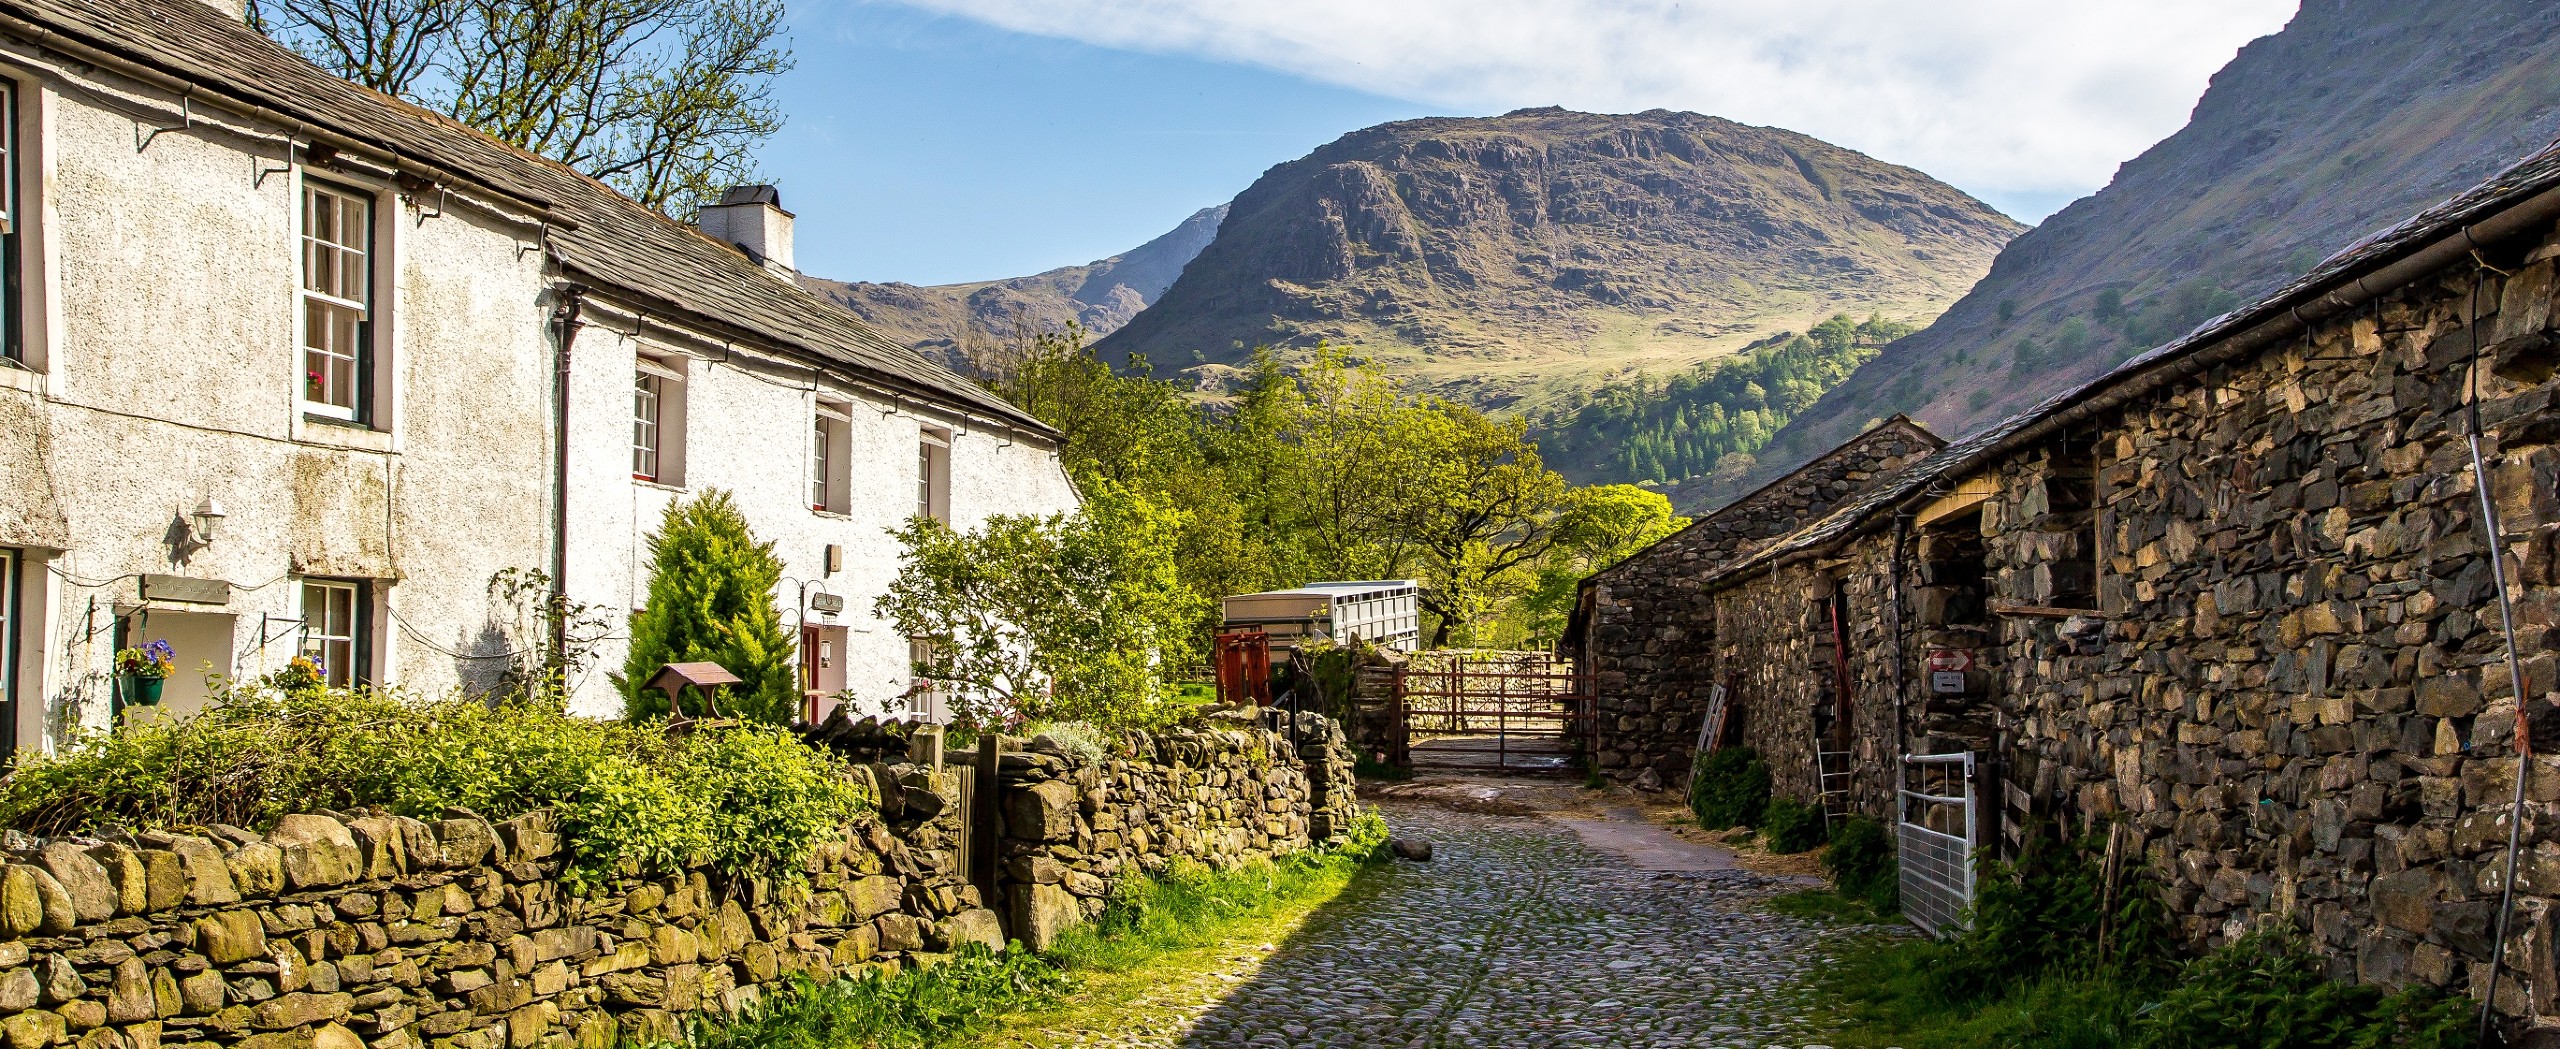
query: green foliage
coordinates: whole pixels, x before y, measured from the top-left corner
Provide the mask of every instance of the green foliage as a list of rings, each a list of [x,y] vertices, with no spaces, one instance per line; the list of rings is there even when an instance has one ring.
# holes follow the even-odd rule
[[[1662,483],[1716,474],[1727,457],[1756,454],[1785,425],[1876,354],[1877,348],[1913,330],[1875,315],[1858,323],[1840,314],[1802,335],[1784,336],[1746,348],[1741,354],[1702,363],[1661,382],[1644,375],[1589,390],[1575,403],[1542,416],[1537,426],[1542,450],[1552,460],[1629,481]]]
[[[2239,307],[2242,299],[2235,293],[2219,287],[2199,276],[2180,283],[2161,294],[2154,295],[2137,309],[2129,309],[2119,318],[2122,336],[2137,350],[2150,348],[2177,339],[2205,321]]]
[[[1837,955],[1816,979],[1838,1006],[1842,1042],[1851,1045],[1920,1045],[1984,1049],[2022,1045],[2123,1049],[2379,1049],[2384,1046],[2468,1047],[2475,1004],[2418,987],[2395,994],[2331,977],[2327,964],[2292,932],[2257,932],[2181,966],[2156,888],[2138,869],[2120,878],[2111,912],[2097,837],[2067,842],[2049,834],[2033,832],[2016,860],[1983,862],[1969,929],[1949,942],[1887,941]]]
[[[1600,485],[1569,490],[1557,525],[1554,550],[1538,566],[1535,585],[1519,602],[1529,636],[1541,638],[1560,637],[1575,605],[1580,581],[1687,526],[1691,519],[1677,514],[1666,495],[1634,485]]]
[[[662,872],[702,857],[729,871],[788,875],[812,847],[869,806],[841,763],[778,729],[749,725],[703,731],[670,741],[657,728],[573,717],[543,703],[462,699],[412,703],[371,690],[286,692],[240,686],[194,717],[140,723],[78,739],[56,756],[29,759],[0,784],[0,824],[40,835],[224,823],[261,828],[290,813],[369,807],[429,820],[457,805],[499,822],[538,809],[552,809],[573,853],[572,879],[597,879],[625,864]]]
[[[1767,805],[1760,827],[1771,852],[1782,854],[1802,853],[1822,846],[1826,839],[1827,830],[1823,814],[1818,807],[1787,798],[1774,798]]]
[[[1035,739],[1044,735],[1083,763],[1093,764],[1106,760],[1115,749],[1114,742],[1107,731],[1089,722],[1076,721],[1031,722],[1021,727],[1015,734]]]
[[[743,680],[720,690],[713,702],[719,714],[775,724],[790,724],[801,707],[792,642],[785,636],[773,598],[784,568],[771,542],[759,542],[727,492],[710,488],[697,497],[669,503],[657,531],[648,538],[651,572],[645,606],[631,618],[631,647],[622,672],[611,679],[625,697],[626,715],[636,722],[670,715],[670,698],[646,683],[669,663],[714,661]],[[702,716],[701,697],[687,690],[685,715]]]
[[[1362,812],[1342,835],[1327,845],[1273,860],[1254,860],[1217,870],[1189,860],[1177,860],[1156,876],[1123,878],[1101,919],[1066,931],[1048,955],[1071,970],[1123,971],[1167,952],[1219,942],[1243,926],[1262,920],[1287,903],[1334,894],[1363,867],[1385,862],[1387,827],[1373,808]]]
[[[1728,747],[1699,756],[1694,762],[1688,801],[1702,829],[1721,830],[1738,826],[1759,826],[1771,801],[1772,782],[1770,770],[1753,749],[1743,747]]]
[[[1892,838],[1883,824],[1865,817],[1853,817],[1844,823],[1822,855],[1822,864],[1831,875],[1838,893],[1858,901],[1880,916],[1895,913],[1899,907],[1898,867]]]
[[[1001,954],[966,945],[944,965],[819,983],[800,978],[734,1018],[698,1015],[677,1047],[684,1049],[842,1049],[855,1046],[912,1049],[964,1042],[1002,1017],[1055,1003],[1077,990],[1079,972],[1127,972],[1170,953],[1226,941],[1247,933],[1264,935],[1263,926],[1284,908],[1324,900],[1341,891],[1360,870],[1383,861],[1386,825],[1374,810],[1366,810],[1336,842],[1278,859],[1251,861],[1221,871],[1183,860],[1156,877],[1126,876],[1101,919],[1070,929],[1048,953],[1034,955],[1016,946]]]
[[[690,1049],[841,1049],[854,1046],[917,1049],[948,1044],[989,1028],[1002,1015],[1053,1003],[1073,991],[1074,979],[1049,961],[1021,950],[994,952],[979,944],[966,944],[940,965],[885,975],[879,970],[822,983],[798,975],[734,1017],[694,1014],[684,1038],[672,1045]]]
[[[915,517],[895,534],[905,547],[900,573],[875,607],[905,635],[926,641],[927,653],[916,674],[950,689],[952,715],[965,726],[1008,727],[1029,719],[1086,720],[1109,726],[1149,724],[1170,715],[1175,689],[1169,675],[1198,659],[1197,623],[1206,599],[1181,581],[1174,552],[1183,514],[1107,482],[1087,492],[1087,503],[1075,515],[997,515],[965,534],[933,518]]]
[[[2328,966],[2293,934],[2259,932],[2187,964],[2174,987],[2133,1022],[2136,1049],[2182,1049],[2191,1045],[2240,1049],[2453,1049],[2474,1044],[2476,1002],[2443,996],[2420,984],[2388,996],[2378,988],[2332,977]]]
[[[650,207],[678,215],[753,175],[752,149],[781,128],[781,115],[770,98],[773,79],[790,68],[781,0],[457,0],[253,0],[248,9],[253,24],[337,76],[445,114],[512,145],[561,162]]]
[[[1430,584],[1423,598],[1434,644],[1516,644],[1557,622],[1551,611],[1533,628],[1517,605],[1540,585],[1571,587],[1571,571],[1549,578],[1552,565],[1604,555],[1612,534],[1646,530],[1650,508],[1622,497],[1576,495],[1549,469],[1520,421],[1495,419],[1466,406],[1404,393],[1387,376],[1324,345],[1293,367],[1264,352],[1224,403],[1197,403],[1179,383],[1154,379],[1142,359],[1117,375],[1070,334],[1039,339],[993,370],[998,390],[1067,436],[1063,459],[1070,474],[1087,493],[1116,491],[1166,512],[1174,578],[1203,598],[1337,579],[1421,577]],[[1215,625],[1214,608],[1205,601],[1183,625],[1204,643]]]

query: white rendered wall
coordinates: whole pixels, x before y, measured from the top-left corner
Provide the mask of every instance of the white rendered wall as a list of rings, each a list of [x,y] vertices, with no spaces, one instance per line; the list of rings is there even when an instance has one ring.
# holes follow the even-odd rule
[[[162,573],[231,583],[227,605],[159,603],[161,610],[233,616],[232,659],[212,672],[245,678],[273,669],[297,650],[298,574],[375,579],[373,663],[378,678],[437,693],[497,670],[504,643],[490,634],[489,576],[506,567],[541,567],[547,560],[549,343],[539,299],[545,287],[540,253],[521,250],[531,232],[465,208],[421,209],[392,192],[377,198],[377,356],[389,361],[376,391],[383,431],[309,423],[295,401],[301,365],[297,333],[299,170],[282,170],[280,143],[260,143],[208,126],[161,133],[137,153],[135,119],[45,83],[46,70],[30,66],[21,104],[33,110],[20,138],[37,159],[22,181],[22,206],[37,220],[28,299],[45,310],[30,335],[43,367],[0,388],[41,422],[46,474],[68,529],[68,549],[30,551],[19,695],[21,745],[41,749],[75,728],[106,725],[115,616],[140,612],[138,576]],[[173,543],[187,510],[209,495],[230,513],[215,543],[200,550]]]
[[[805,368],[748,368],[716,362],[717,351],[686,360],[685,473],[681,489],[630,477],[634,360],[642,351],[661,358],[695,347],[682,334],[652,320],[637,339],[627,315],[599,308],[574,344],[570,588],[573,599],[598,606],[619,626],[644,601],[648,583],[647,540],[670,501],[715,488],[729,491],[760,539],[771,541],[787,567],[777,601],[787,630],[797,637],[803,589],[843,597],[846,611],[831,617],[811,612],[808,622],[846,626],[845,679],[867,712],[904,693],[911,682],[908,640],[874,614],[874,603],[896,575],[899,547],[890,534],[914,512],[918,443],[926,425],[952,431],[949,505],[954,525],[966,529],[994,514],[1071,512],[1079,502],[1051,447],[992,428],[976,428],[931,408],[830,385],[812,391]],[[850,499],[842,515],[809,508],[809,446],[819,397],[849,403]],[[577,685],[574,709],[598,715],[618,710],[621,701],[605,674],[619,671],[628,652],[626,631],[618,630]],[[828,544],[844,548],[841,571],[823,571]]]

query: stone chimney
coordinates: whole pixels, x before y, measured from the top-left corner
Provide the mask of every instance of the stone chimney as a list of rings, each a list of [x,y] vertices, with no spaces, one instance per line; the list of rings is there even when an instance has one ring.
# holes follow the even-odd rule
[[[225,17],[243,23],[247,21],[247,0],[203,0],[206,4]]]
[[[707,236],[739,248],[748,258],[783,280],[791,280],[796,272],[793,255],[793,215],[781,207],[777,188],[770,185],[741,185],[728,188],[717,203],[699,208],[696,225]]]

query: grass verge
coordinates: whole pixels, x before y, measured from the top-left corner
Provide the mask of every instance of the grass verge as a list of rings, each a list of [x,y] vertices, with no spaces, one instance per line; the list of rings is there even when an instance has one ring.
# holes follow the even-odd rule
[[[787,985],[737,1017],[698,1019],[677,1046],[687,1049],[849,1049],[968,1045],[1039,1046],[1068,1042],[1099,1024],[1126,1029],[1177,1017],[1169,1002],[1132,1010],[1131,1004],[1173,985],[1210,976],[1249,946],[1273,942],[1351,885],[1361,870],[1384,859],[1385,825],[1373,810],[1336,846],[1221,870],[1179,861],[1159,877],[1126,879],[1102,919],[1071,930],[1045,953],[964,951],[936,968]]]

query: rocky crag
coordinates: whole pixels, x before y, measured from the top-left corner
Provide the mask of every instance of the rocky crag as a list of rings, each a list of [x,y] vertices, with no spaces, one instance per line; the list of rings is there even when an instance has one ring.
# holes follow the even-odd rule
[[[2455,0],[2418,6],[2379,0],[2307,0],[2286,29],[2247,45],[2213,80],[2186,127],[2123,166],[2111,183],[2008,244],[1983,280],[1926,330],[1899,341],[1801,415],[1760,454],[1757,473],[1707,499],[1729,498],[1844,441],[1872,420],[1905,411],[1940,434],[1958,436],[2014,413],[2308,271],[2319,260],[2500,170],[2560,134],[2560,6],[2528,0]]]
[[[982,282],[928,286],[899,283],[844,282],[803,275],[801,285],[846,308],[885,335],[954,366],[966,367],[974,358],[1036,334],[1063,331],[1071,322],[1095,338],[1115,331],[1159,298],[1216,233],[1228,207],[1220,205],[1196,212],[1175,229],[1132,250],[1083,265],[1062,267],[1030,276]]]
[[[1980,277],[1993,254],[2021,228],[1969,196],[1923,174],[1787,131],[1670,111],[1610,116],[1541,108],[1490,118],[1438,118],[1391,123],[1356,132],[1268,172],[1237,197],[1217,235],[1157,302],[1098,344],[1107,359],[1142,353],[1161,370],[1187,368],[1211,387],[1260,344],[1296,349],[1331,340],[1425,388],[1490,407],[1536,404],[1636,370],[1674,371],[1782,330],[1801,331],[1838,312],[1925,322]]]

